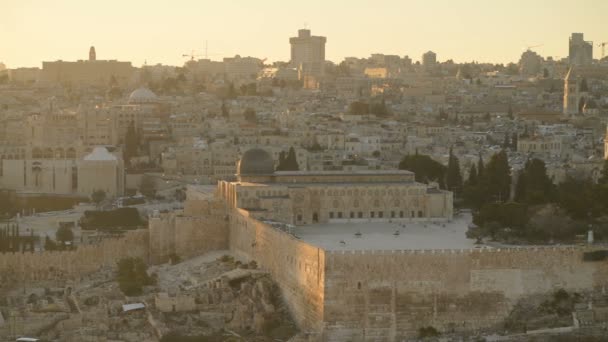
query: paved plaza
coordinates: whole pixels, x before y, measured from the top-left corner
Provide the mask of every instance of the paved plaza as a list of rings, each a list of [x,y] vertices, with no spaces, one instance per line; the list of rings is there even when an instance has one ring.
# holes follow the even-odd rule
[[[346,223],[334,223],[299,226],[294,230],[295,235],[303,240],[327,250],[410,250],[433,249],[466,249],[480,247],[475,245],[475,240],[466,238],[467,227],[471,220],[471,216],[466,214],[460,216],[449,222],[439,222],[435,223],[429,222],[368,222]]]

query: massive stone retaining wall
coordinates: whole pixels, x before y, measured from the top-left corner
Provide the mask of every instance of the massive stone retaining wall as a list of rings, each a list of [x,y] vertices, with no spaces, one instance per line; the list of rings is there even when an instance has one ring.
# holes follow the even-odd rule
[[[144,230],[128,231],[124,236],[119,238],[105,239],[98,245],[91,245],[79,246],[75,251],[55,251],[15,253],[8,253],[0,254],[0,282],[23,282],[39,280],[76,280],[82,276],[96,271],[105,266],[114,266],[119,259],[126,257],[139,257],[147,261],[148,255],[148,231]]]
[[[149,222],[150,238],[149,242],[150,248],[150,263],[155,264],[167,262],[172,254],[178,255],[184,260],[210,251],[228,249],[228,218],[225,204],[218,200],[187,200],[183,212],[177,212],[165,214],[161,214],[157,217],[150,218]]]
[[[529,294],[550,292],[561,288],[576,291],[603,288],[608,284],[608,265],[607,261],[583,262],[583,253],[591,249],[573,248],[533,248],[484,250],[386,251],[325,251],[325,304],[324,309],[325,339],[329,341],[396,341],[415,335],[420,327],[432,326],[442,332],[477,330],[502,324],[517,299]]]
[[[230,250],[241,258],[255,260],[262,269],[269,271],[273,278],[278,284],[294,318],[302,330],[312,332],[319,332],[323,330],[324,285],[325,254],[324,250],[301,241],[286,233],[248,216],[246,211],[237,209],[231,213],[230,232]]]

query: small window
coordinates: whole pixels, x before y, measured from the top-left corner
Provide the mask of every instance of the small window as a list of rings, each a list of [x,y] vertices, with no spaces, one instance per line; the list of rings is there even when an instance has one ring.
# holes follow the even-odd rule
[[[332,219],[334,218],[334,213],[332,212],[329,213],[329,218]]]
[[[373,218],[375,217],[375,212],[373,211],[370,212],[370,217]]]
[[[339,219],[340,218],[341,220],[342,216],[342,212],[338,212],[337,214]]]
[[[399,214],[400,218],[403,218],[404,216],[404,212],[402,211],[401,210]]]
[[[354,218],[354,212],[350,212],[350,218]]]
[[[358,282],[357,285],[357,289],[360,290],[361,290],[361,282]]]
[[[418,217],[423,217],[423,212],[422,211],[418,211]]]
[[[415,217],[415,211],[411,211],[411,216],[409,217],[413,217],[411,218]]]
[[[302,221],[302,215],[300,214],[297,215],[297,220],[300,221]]]
[[[395,212],[393,211],[391,211],[391,218],[395,218]]]
[[[363,213],[362,212],[358,212],[358,218],[362,218],[363,217]]]
[[[383,218],[383,211],[379,211],[378,213],[378,217],[381,218]]]

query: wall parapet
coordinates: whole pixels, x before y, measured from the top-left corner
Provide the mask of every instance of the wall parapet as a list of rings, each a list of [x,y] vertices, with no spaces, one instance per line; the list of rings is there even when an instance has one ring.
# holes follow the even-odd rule
[[[488,248],[454,249],[395,249],[391,250],[373,249],[330,250],[325,250],[325,253],[329,255],[347,255],[351,254],[356,255],[381,255],[404,254],[472,254],[476,253],[483,254],[510,253],[519,252],[540,252],[551,251],[578,252],[582,251],[586,252],[604,249],[608,249],[608,246],[592,245],[594,246],[535,246],[526,247]]]

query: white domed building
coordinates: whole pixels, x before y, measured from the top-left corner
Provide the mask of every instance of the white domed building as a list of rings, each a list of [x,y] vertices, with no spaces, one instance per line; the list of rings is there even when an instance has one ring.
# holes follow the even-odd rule
[[[90,154],[86,155],[82,160],[77,163],[77,192],[82,195],[89,197],[95,191],[101,190],[106,193],[106,197],[110,198],[123,195],[124,191],[124,167],[122,158],[108,151],[106,147],[96,146]]]
[[[159,103],[159,99],[157,95],[149,89],[145,87],[140,87],[131,93],[128,99],[128,104],[133,105],[155,105]]]

